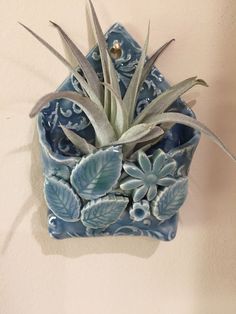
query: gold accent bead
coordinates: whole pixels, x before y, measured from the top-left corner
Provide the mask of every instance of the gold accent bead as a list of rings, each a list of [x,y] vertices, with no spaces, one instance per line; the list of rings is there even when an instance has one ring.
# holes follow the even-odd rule
[[[122,51],[120,42],[117,40],[116,39],[113,43],[113,45],[110,49],[110,54],[113,59],[115,59],[115,60],[120,58],[122,54]]]

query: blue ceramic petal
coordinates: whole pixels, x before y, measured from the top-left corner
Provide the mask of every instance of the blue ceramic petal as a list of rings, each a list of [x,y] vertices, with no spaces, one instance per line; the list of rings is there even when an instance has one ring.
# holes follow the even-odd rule
[[[129,199],[125,197],[116,196],[108,196],[103,198],[89,202],[82,210],[81,215],[81,221],[86,227],[94,229],[105,228],[114,223],[118,220],[123,212],[127,206]]]
[[[158,185],[166,187],[170,185],[175,183],[176,181],[176,179],[172,177],[166,177],[158,179],[157,183]]]
[[[70,187],[66,183],[61,180],[59,180],[55,177],[48,177],[45,181],[45,187],[44,189],[46,201],[48,206],[55,215],[65,221],[72,222],[79,220],[80,212],[81,202],[79,198]]]
[[[120,185],[120,188],[125,191],[125,190],[130,191],[128,190],[132,190],[141,186],[142,184],[143,186],[143,182],[140,180],[138,179],[129,178],[125,179]]]
[[[125,162],[127,163],[124,163],[123,167],[126,173],[130,175],[132,177],[137,178],[135,179],[139,179],[143,178],[144,174],[136,165],[130,162]]]
[[[150,161],[146,154],[142,151],[139,151],[138,156],[138,161],[140,166],[144,172],[150,172],[152,170],[152,166]]]
[[[167,161],[166,165],[163,166],[159,172],[158,175],[159,178],[162,178],[170,175],[173,176],[177,169],[177,164],[175,160],[171,160],[170,162]]]
[[[151,201],[156,197],[157,193],[157,186],[155,185],[151,185],[148,190],[147,197],[148,201]]]
[[[96,199],[108,193],[117,182],[121,172],[122,164],[122,154],[119,149],[112,147],[105,150],[101,150],[95,153],[83,158],[80,162],[73,170],[71,176],[71,183],[72,185],[80,196],[87,200]]]
[[[166,188],[162,191],[159,191],[157,196],[155,200],[151,203],[152,212],[155,217],[160,220],[165,220],[170,218],[177,213],[179,209],[183,204],[187,196],[188,186],[188,179],[186,178],[182,178],[178,180],[177,179],[176,183]]]
[[[155,153],[153,157],[153,170],[155,174],[159,176],[159,173],[163,166],[165,165],[166,155],[163,150],[159,149],[155,152]]]
[[[138,202],[143,199],[146,194],[148,190],[148,187],[144,185],[142,185],[142,186],[136,189],[133,195],[133,200],[134,202]]]

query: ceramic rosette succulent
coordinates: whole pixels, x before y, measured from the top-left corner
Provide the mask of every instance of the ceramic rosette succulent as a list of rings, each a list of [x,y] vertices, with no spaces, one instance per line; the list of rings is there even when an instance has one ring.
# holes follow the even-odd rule
[[[48,207],[49,231],[52,236],[59,239],[74,236],[123,235],[123,234],[152,236],[164,240],[173,239],[176,233],[179,209],[187,197],[188,173],[192,157],[200,138],[200,132],[205,133],[230,156],[235,159],[218,138],[205,126],[196,120],[192,111],[179,97],[196,85],[208,86],[203,80],[192,77],[170,87],[160,73],[154,66],[155,61],[173,40],[166,43],[149,58],[146,57],[149,38],[149,30],[142,50],[121,25],[115,23],[104,37],[93,6],[90,1],[90,6],[95,36],[99,45],[92,50],[86,58],[61,27],[52,22],[78,61],[78,67],[74,68],[67,60],[45,41],[26,26],[22,25],[71,70],[71,76],[62,84],[58,90],[41,98],[34,107],[30,115],[32,117],[38,114],[38,128],[44,166],[45,182],[45,199]]]

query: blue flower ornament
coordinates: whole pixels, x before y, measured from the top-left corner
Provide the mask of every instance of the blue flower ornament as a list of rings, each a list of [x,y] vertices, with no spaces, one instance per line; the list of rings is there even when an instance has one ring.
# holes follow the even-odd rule
[[[133,203],[133,205],[129,212],[131,219],[138,222],[138,221],[142,221],[150,216],[150,206],[148,201],[144,200],[140,202]]]
[[[123,191],[133,191],[133,201],[138,202],[146,196],[148,201],[151,201],[157,196],[158,186],[166,187],[176,182],[176,178],[174,177],[177,167],[176,161],[170,157],[163,151],[159,148],[150,159],[143,151],[139,151],[137,160],[137,164],[130,162],[125,162],[123,166],[124,171],[128,174],[128,178],[124,179],[120,186]]]

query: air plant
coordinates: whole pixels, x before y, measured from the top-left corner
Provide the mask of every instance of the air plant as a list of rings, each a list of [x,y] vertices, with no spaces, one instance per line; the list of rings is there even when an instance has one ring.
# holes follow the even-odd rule
[[[193,118],[180,113],[168,112],[173,102],[190,89],[197,85],[203,86],[207,86],[206,82],[196,77],[189,78],[171,87],[151,101],[144,109],[141,113],[135,116],[135,108],[139,93],[143,83],[157,59],[173,40],[168,41],[160,48],[147,60],[147,51],[149,39],[150,26],[148,26],[147,35],[141,55],[135,71],[125,94],[122,99],[117,74],[100,25],[95,10],[91,1],[89,1],[93,23],[94,33],[97,40],[100,54],[104,81],[100,81],[94,69],[80,50],[59,25],[51,21],[51,23],[59,32],[65,42],[68,46],[78,62],[79,68],[74,68],[65,58],[43,39],[26,26],[20,23],[29,32],[61,61],[73,74],[78,81],[84,92],[82,95],[77,92],[69,91],[57,91],[46,95],[40,99],[33,108],[29,117],[34,117],[51,101],[63,98],[67,99],[79,105],[90,121],[95,131],[96,137],[95,145],[90,144],[85,139],[69,129],[61,125],[61,127],[67,138],[85,155],[91,154],[104,147],[115,146],[122,146],[123,155],[125,159],[131,159],[137,157],[137,150],[145,151],[153,144],[161,140],[166,131],[172,127],[176,122],[198,130],[207,135],[210,139],[221,147],[231,158],[235,160],[235,156],[229,151],[218,137],[208,128],[204,124]],[[79,73],[78,69],[82,70],[83,75]]]

